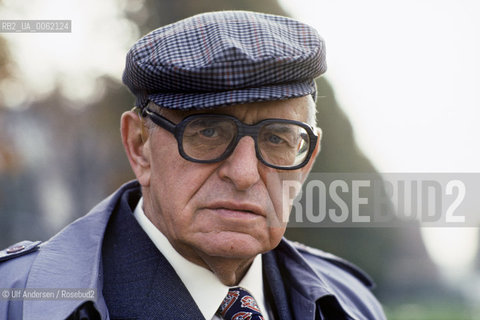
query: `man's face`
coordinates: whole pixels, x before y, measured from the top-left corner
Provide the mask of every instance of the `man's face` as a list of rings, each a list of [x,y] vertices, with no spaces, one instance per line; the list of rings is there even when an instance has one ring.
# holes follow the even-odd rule
[[[178,252],[193,262],[205,261],[207,257],[234,259],[250,259],[259,253],[265,252],[276,247],[285,231],[286,223],[272,225],[272,221],[286,213],[282,197],[281,182],[287,173],[289,179],[303,180],[307,174],[308,166],[298,170],[286,172],[265,166],[257,159],[253,139],[247,136],[241,139],[233,152],[226,160],[211,164],[194,163],[183,159],[179,153],[176,139],[171,133],[157,126],[150,134],[145,146],[145,154],[149,164],[147,178],[143,179],[144,210],[147,216],[168,239]],[[248,124],[253,124],[268,118],[289,119],[306,122],[310,97],[302,97],[288,100],[254,103],[212,109],[207,112],[231,115]],[[200,112],[185,112],[168,110],[162,115],[177,124],[187,115]]]

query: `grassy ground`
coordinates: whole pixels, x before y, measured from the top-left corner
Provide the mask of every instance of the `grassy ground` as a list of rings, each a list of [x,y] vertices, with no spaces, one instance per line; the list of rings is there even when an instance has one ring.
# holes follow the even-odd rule
[[[407,305],[385,307],[385,311],[389,320],[479,320],[480,316],[478,308],[476,311],[461,305],[450,305],[446,303],[444,304],[416,305],[411,304]]]

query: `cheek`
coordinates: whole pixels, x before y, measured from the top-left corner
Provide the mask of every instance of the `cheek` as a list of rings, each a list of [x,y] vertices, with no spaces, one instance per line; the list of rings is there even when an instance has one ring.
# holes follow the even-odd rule
[[[195,192],[198,184],[199,174],[191,174],[192,163],[182,158],[179,154],[176,140],[172,137],[166,137],[164,136],[159,139],[155,139],[152,144],[151,159],[151,171],[152,181],[157,197],[167,200],[167,203],[180,201],[181,202],[189,198],[190,194]]]
[[[267,249],[270,250],[274,248],[278,245],[282,238],[286,230],[286,225],[285,225],[281,227],[271,227],[269,230],[269,234],[270,240],[269,238],[270,244],[270,248]]]
[[[191,200],[201,187],[203,183],[202,174],[197,172],[194,173],[190,172],[188,167],[183,166],[177,162],[156,170],[152,168],[153,169],[151,186],[154,191],[154,196],[159,206],[160,212],[166,212],[178,219],[187,214],[191,204]]]
[[[268,193],[270,199],[274,208],[275,214],[269,217],[269,226],[275,228],[279,228],[284,230],[288,221],[294,199],[300,190],[302,185],[300,181],[301,175],[300,171],[271,171],[266,173],[264,179]]]
[[[178,235],[183,230],[191,227],[194,217],[194,208],[192,200],[208,179],[214,170],[211,166],[193,163],[184,159],[178,154],[176,142],[173,147],[164,145],[152,150],[152,159],[157,159],[151,163],[151,187],[153,200],[155,204],[155,212],[161,213],[163,222],[169,230],[168,234],[172,232]]]

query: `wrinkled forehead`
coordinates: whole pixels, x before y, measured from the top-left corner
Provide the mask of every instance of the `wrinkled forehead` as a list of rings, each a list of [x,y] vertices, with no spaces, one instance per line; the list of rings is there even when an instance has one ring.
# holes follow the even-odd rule
[[[164,108],[162,110],[162,114],[174,122],[178,122],[190,115],[195,114],[223,114],[233,116],[245,123],[249,124],[253,124],[265,119],[272,118],[296,120],[298,121],[307,122],[310,105],[312,99],[310,95],[302,97],[282,100],[257,102],[211,108],[199,110],[176,110]]]

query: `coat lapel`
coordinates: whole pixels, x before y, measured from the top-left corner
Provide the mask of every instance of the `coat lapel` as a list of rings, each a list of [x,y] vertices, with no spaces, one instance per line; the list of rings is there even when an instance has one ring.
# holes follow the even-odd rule
[[[318,273],[317,274],[299,253],[283,238],[279,245],[273,250],[263,255],[264,267],[264,272],[274,298],[274,302],[279,318],[283,320],[292,319],[301,319],[314,320],[316,316],[322,312],[322,301],[332,299],[336,301],[334,292]],[[345,315],[334,319],[345,319]]]
[[[289,305],[289,300],[285,291],[285,287],[279,267],[275,260],[273,252],[269,252],[264,254],[262,258],[263,265],[264,287],[264,291],[268,300],[275,317],[281,320],[291,320],[293,319]]]
[[[186,288],[164,256],[159,251],[137,222],[132,213],[133,206],[138,202],[138,198],[131,201],[122,198],[121,204],[110,220],[105,236],[103,247],[104,288],[103,293],[112,319],[120,318],[125,319],[204,319],[200,311]],[[127,205],[130,201],[131,205]]]
[[[130,182],[122,187],[114,194],[100,203],[85,216],[77,220],[40,247],[39,252],[33,264],[25,288],[78,289],[96,289],[94,304],[103,319],[110,319],[103,293],[103,280],[102,245],[106,228],[112,213],[121,211],[123,216],[127,215],[126,227],[133,229],[132,233],[122,238],[122,245],[115,248],[121,248],[123,262],[127,261],[126,270],[131,272],[132,278],[123,280],[127,282],[133,280],[130,286],[126,284],[125,289],[130,296],[137,294],[142,303],[138,318],[149,319],[164,318],[167,312],[167,318],[186,319],[204,319],[188,292],[164,257],[156,251],[153,258],[148,254],[152,252],[153,244],[145,240],[145,236],[133,216],[127,217],[132,210],[128,203],[132,197],[138,197],[139,186],[137,182]],[[64,319],[88,300],[57,299],[53,300],[25,300],[23,306],[23,320],[37,320]],[[139,289],[140,294],[133,289]],[[118,293],[118,288],[113,289]]]

